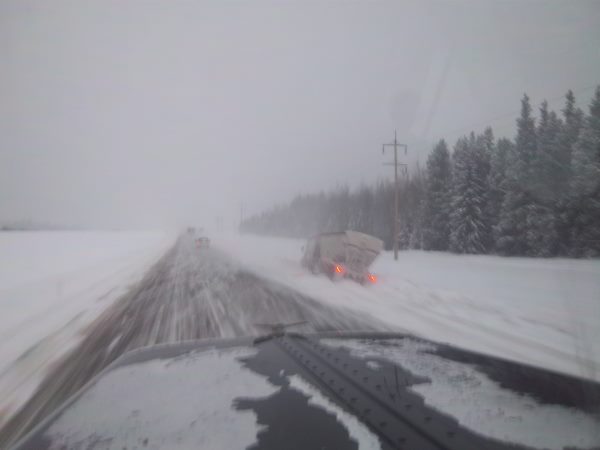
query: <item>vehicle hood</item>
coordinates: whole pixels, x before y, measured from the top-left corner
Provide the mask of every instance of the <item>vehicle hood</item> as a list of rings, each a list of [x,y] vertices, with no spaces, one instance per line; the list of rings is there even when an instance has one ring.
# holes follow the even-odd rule
[[[128,353],[104,371],[16,445],[15,449],[120,449],[147,448],[151,449],[322,448],[500,449],[513,448],[592,448],[598,444],[598,411],[600,387],[592,382],[462,350],[410,336],[394,334],[323,334],[307,336],[277,334],[256,339],[208,340],[147,348]]]

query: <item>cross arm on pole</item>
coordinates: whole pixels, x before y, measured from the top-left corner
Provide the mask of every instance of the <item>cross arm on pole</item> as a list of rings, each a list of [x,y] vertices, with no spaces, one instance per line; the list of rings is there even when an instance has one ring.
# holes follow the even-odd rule
[[[396,148],[397,144],[393,143],[389,143],[385,144],[386,143],[382,144],[382,154],[386,153],[385,152],[386,147],[392,147]]]
[[[406,156],[408,146],[407,144],[395,143],[385,143],[383,144],[382,145],[382,153],[384,153],[387,146],[388,147],[394,147],[392,148],[400,147],[404,148],[405,154]]]

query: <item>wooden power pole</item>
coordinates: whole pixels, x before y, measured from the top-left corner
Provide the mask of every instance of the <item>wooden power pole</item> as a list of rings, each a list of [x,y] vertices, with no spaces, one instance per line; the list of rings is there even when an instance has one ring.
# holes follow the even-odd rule
[[[398,206],[399,198],[398,166],[402,168],[404,173],[407,173],[407,164],[402,163],[398,163],[398,147],[404,148],[405,154],[406,156],[408,147],[407,144],[402,144],[397,142],[397,135],[395,130],[394,140],[392,143],[382,144],[382,153],[385,153],[386,147],[393,147],[394,151],[394,163],[384,163],[384,165],[390,165],[394,166],[395,197],[394,204],[394,213],[393,236],[393,243],[394,259],[397,260],[398,258],[399,224]]]

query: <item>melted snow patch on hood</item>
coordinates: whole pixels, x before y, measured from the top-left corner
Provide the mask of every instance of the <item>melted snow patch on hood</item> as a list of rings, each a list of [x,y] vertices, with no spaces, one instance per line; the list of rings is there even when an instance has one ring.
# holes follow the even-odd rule
[[[368,428],[353,415],[345,411],[337,405],[328,399],[316,388],[297,375],[288,376],[291,388],[298,390],[303,394],[309,397],[308,402],[325,410],[335,415],[337,419],[348,431],[350,437],[358,443],[359,450],[377,450],[381,448],[379,440]]]
[[[52,441],[51,449],[70,448],[99,448],[106,449],[141,448],[156,449],[160,448],[179,449],[201,448],[206,449],[223,449],[246,448],[256,442],[256,436],[259,430],[254,413],[250,411],[237,411],[232,407],[233,399],[250,395],[254,397],[269,396],[279,389],[260,376],[243,367],[237,358],[252,356],[257,350],[247,348],[210,350],[178,358],[152,361],[121,367],[107,373],[60,416],[43,435]]]
[[[426,404],[457,419],[460,424],[482,435],[535,448],[554,449],[573,448],[597,448],[600,444],[600,419],[577,409],[556,405],[541,404],[531,397],[503,388],[470,365],[456,362],[425,352],[435,350],[434,345],[410,339],[378,341],[381,343],[359,340],[345,340],[327,339],[320,342],[335,347],[346,347],[352,355],[363,359],[384,358],[417,375],[427,377],[432,382],[411,386],[412,390],[423,396]]]

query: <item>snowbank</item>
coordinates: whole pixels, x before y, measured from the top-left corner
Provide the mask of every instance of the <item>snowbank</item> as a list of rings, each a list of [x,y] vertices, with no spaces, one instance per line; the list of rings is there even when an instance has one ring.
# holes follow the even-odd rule
[[[0,232],[0,426],[33,392],[51,364],[79,341],[79,333],[132,284],[139,280],[148,267],[173,243],[174,237],[161,232],[62,232]]]
[[[304,241],[290,239],[229,235],[214,237],[214,244],[261,276],[283,283],[329,305],[346,307],[375,317],[407,332],[440,342],[446,342],[465,348],[600,381],[600,261],[590,260],[507,258],[492,256],[470,256],[431,252],[411,251],[401,252],[397,263],[390,252],[383,253],[371,268],[379,277],[377,285],[363,286],[347,280],[334,283],[324,276],[313,276],[299,265]]]

